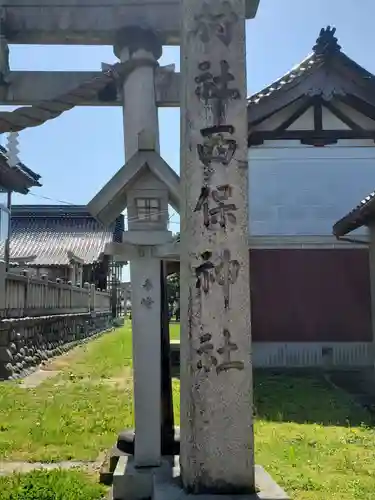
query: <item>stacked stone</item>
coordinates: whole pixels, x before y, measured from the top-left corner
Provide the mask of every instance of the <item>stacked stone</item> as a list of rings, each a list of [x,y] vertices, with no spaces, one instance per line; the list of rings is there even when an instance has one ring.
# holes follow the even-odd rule
[[[51,318],[41,327],[37,325],[23,326],[24,320],[17,319],[6,321],[7,329],[0,331],[0,379],[7,379],[11,380],[22,378],[31,373],[42,364],[52,358],[63,354],[75,346],[107,331],[111,325],[111,319],[109,314],[95,316],[95,318],[85,316],[60,318],[51,324]]]

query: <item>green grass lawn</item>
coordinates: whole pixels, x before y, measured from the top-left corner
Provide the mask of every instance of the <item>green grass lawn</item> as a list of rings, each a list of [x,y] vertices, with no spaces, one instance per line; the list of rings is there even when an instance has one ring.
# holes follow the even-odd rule
[[[94,482],[92,477],[79,470],[57,470],[48,472],[46,471],[36,470],[26,474],[16,474],[0,477],[0,484],[1,500],[101,500],[106,492],[106,488]]]
[[[59,375],[46,381],[37,388],[27,390],[22,388],[16,383],[0,382],[0,460],[58,461],[65,460],[95,460],[101,451],[113,445],[119,429],[133,426],[132,404],[131,333],[129,327],[125,327],[80,347],[51,363],[49,370],[62,370]]]
[[[346,395],[331,388],[322,378],[275,375],[255,373],[255,400],[257,417],[255,424],[256,461],[264,466],[289,493],[294,500],[375,500],[375,437],[368,414],[353,404]],[[93,460],[114,444],[118,431],[133,425],[132,404],[131,333],[127,326],[79,348],[51,363],[50,370],[60,370],[60,374],[46,381],[35,389],[23,389],[16,383],[0,383],[0,461],[21,460],[36,461]],[[179,422],[179,381],[174,379],[174,392],[176,421]],[[178,325],[173,325],[171,336],[178,336]]]
[[[170,326],[170,339],[173,340],[179,340],[180,338],[180,324],[178,323],[171,323]]]

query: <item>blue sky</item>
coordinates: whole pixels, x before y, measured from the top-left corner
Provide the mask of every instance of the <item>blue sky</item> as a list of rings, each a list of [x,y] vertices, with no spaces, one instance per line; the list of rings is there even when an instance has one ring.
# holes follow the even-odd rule
[[[14,203],[58,203],[62,201],[77,204],[86,204],[124,163],[122,116],[120,108],[77,108],[42,126],[25,131],[20,134],[20,159],[42,176],[43,187],[34,189],[31,195],[14,197]],[[375,18],[375,0],[316,0],[312,3],[305,0],[261,0],[257,18],[247,23],[248,93],[253,93],[275,80],[308,55],[321,29],[329,24],[336,27],[339,41],[346,53],[370,71],[375,73],[375,31],[373,22]],[[11,46],[11,66],[13,70],[100,70],[102,62],[112,63],[116,61],[111,47]],[[159,113],[162,157],[179,173],[179,109],[161,109]],[[175,63],[179,70],[179,48],[166,47],[160,64]],[[173,215],[171,229],[178,231],[178,217]]]

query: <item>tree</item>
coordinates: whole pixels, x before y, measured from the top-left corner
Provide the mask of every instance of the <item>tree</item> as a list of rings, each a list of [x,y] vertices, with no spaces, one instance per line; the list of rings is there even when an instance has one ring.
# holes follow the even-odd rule
[[[167,277],[167,284],[168,302],[171,307],[176,301],[178,302],[180,295],[180,275],[179,273],[175,273]]]
[[[180,272],[169,275],[167,278],[167,284],[168,304],[171,309],[176,302],[179,304],[180,292]],[[174,237],[174,242],[180,242],[180,233],[177,233]],[[176,319],[179,319],[179,305],[178,307],[178,315],[176,311]]]

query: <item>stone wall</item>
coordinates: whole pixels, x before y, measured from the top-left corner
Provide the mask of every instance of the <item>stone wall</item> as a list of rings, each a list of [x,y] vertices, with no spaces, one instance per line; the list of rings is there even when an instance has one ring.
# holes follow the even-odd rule
[[[112,328],[112,318],[110,312],[88,313],[77,314],[64,314],[60,315],[7,319],[0,321],[0,380],[15,379],[21,378],[35,370],[43,361],[66,352],[77,344],[84,342]]]

